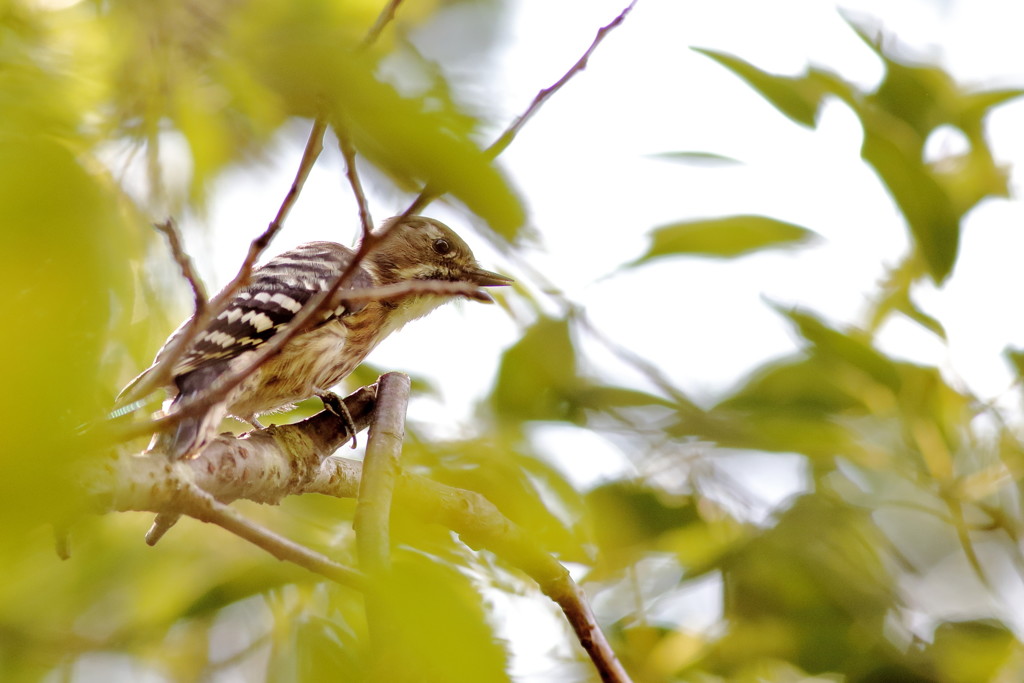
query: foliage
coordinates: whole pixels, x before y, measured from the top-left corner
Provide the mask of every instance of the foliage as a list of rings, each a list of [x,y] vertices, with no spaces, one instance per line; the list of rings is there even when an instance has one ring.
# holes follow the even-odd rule
[[[578,564],[619,655],[638,681],[786,681],[821,675],[852,681],[983,681],[1024,679],[1024,643],[984,602],[965,619],[939,616],[919,578],[946,571],[945,585],[992,593],[1022,576],[1020,488],[1024,459],[1017,422],[955,384],[938,368],[893,358],[878,347],[877,332],[886,321],[902,315],[944,341],[943,323],[915,304],[915,287],[954,278],[964,217],[985,198],[1007,196],[1008,180],[985,139],[985,116],[1020,91],[971,91],[935,65],[908,63],[858,24],[852,26],[886,66],[881,85],[868,90],[820,67],[795,77],[770,74],[732,54],[700,51],[744,81],[793,122],[813,129],[825,98],[838,98],[855,113],[865,134],[861,157],[878,175],[906,222],[913,247],[882,282],[864,321],[838,323],[803,308],[774,307],[800,340],[797,351],[757,367],[743,382],[704,408],[646,361],[609,343],[574,303],[558,297],[543,303],[520,291],[537,312],[508,350],[470,434],[444,441],[412,429],[404,457],[408,467],[443,482],[481,492],[558,557]],[[73,472],[103,459],[76,436],[79,425],[100,420],[129,367],[139,367],[154,343],[163,298],[134,280],[127,264],[150,259],[145,214],[202,207],[223,171],[259,159],[288,121],[325,114],[398,189],[430,187],[459,201],[511,246],[525,221],[520,198],[478,143],[482,122],[453,96],[454,86],[423,60],[405,82],[384,66],[401,46],[386,36],[367,50],[359,46],[381,2],[117,1],[50,10],[26,1],[0,9],[0,199],[7,215],[2,264],[9,327],[3,411],[8,426],[0,485],[0,679],[14,681],[138,678],[152,672],[171,680],[359,680],[506,681],[516,644],[500,640],[498,596],[537,595],[523,576],[437,527],[395,512],[397,571],[382,590],[392,625],[390,653],[373,651],[360,596],[197,525],[176,529],[153,550],[142,546],[139,517],[82,515]],[[617,278],[678,258],[736,259],[759,250],[806,247],[812,230],[763,215],[681,221],[652,230],[648,252],[616,273]],[[302,497],[275,508],[238,504],[244,513],[342,562],[352,559],[351,502]],[[633,472],[580,491],[547,456],[538,428],[546,425],[601,434],[630,458]],[[763,521],[744,514],[744,493],[715,463],[750,456],[799,461],[807,475],[803,491]],[[721,617],[714,629],[694,633],[663,607],[711,580],[721,587]],[[125,145],[148,160],[148,197],[132,197],[100,160],[111,145]],[[971,144],[965,153],[925,162],[924,143],[939,126],[955,126]],[[192,172],[183,192],[164,182],[166,148],[183,139]],[[60,563],[39,520],[75,524],[73,559]],[[647,381],[628,387],[604,370],[597,347],[634,367]],[[407,22],[430,22],[439,5],[430,2],[401,7]],[[1024,352],[1007,348],[1007,357],[1020,375]]]

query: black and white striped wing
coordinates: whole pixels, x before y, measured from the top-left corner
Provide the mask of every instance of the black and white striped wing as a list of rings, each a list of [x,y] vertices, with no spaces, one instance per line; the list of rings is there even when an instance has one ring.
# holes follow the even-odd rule
[[[351,261],[354,252],[342,245],[330,242],[311,242],[281,254],[253,271],[251,282],[196,336],[189,349],[176,365],[173,375],[179,379],[202,368],[213,366],[226,367],[227,362],[243,353],[257,349],[288,325],[314,294],[327,290]],[[358,311],[364,304],[349,304],[341,291],[316,321],[316,325]],[[346,288],[365,288],[373,286],[368,272],[360,267]]]

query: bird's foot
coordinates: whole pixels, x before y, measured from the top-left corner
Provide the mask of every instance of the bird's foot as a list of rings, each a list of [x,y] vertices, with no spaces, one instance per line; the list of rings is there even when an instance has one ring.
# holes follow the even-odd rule
[[[356,434],[357,429],[353,419],[342,398],[333,392],[325,391],[316,393],[326,409],[344,421],[347,430],[351,436],[351,448],[355,449],[358,445]]]

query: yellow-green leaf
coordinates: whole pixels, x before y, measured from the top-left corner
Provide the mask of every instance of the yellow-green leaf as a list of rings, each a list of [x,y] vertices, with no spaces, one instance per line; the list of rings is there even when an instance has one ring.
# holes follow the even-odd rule
[[[710,219],[680,222],[656,228],[652,233],[652,242],[646,253],[630,265],[635,266],[659,258],[669,256],[690,255],[725,258],[737,257],[752,252],[769,248],[790,247],[806,243],[817,235],[813,231],[797,225],[763,216],[751,215],[737,215]]]

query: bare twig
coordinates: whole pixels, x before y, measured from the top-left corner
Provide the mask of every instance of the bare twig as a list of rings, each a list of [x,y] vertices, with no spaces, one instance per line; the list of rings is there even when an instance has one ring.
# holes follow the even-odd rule
[[[219,502],[207,493],[196,487],[188,487],[182,495],[182,512],[196,519],[217,525],[261,548],[279,560],[291,562],[338,583],[352,588],[363,589],[365,581],[362,573],[338,563],[317,552],[277,534],[249,520],[232,508]]]
[[[386,572],[390,566],[390,538],[389,523],[395,480],[400,468],[400,458],[405,429],[405,416],[410,390],[410,378],[403,373],[387,373],[378,379],[377,402],[370,428],[357,505],[353,522],[361,569],[370,574]]]
[[[360,218],[362,239],[366,239],[367,235],[371,234],[373,229],[373,223],[367,199],[360,180],[356,164],[356,152],[350,140],[347,128],[337,121],[334,128],[338,139],[339,148],[344,158],[346,166],[346,175],[357,202]]]
[[[169,383],[174,367],[189,347],[198,332],[205,328],[215,314],[248,283],[257,260],[283,226],[284,221],[297,199],[314,163],[322,150],[326,124],[317,119],[307,142],[300,165],[292,184],[274,219],[263,232],[251,242],[246,256],[237,273],[227,286],[203,307],[197,309],[193,316],[164,350],[154,368],[125,395],[124,400],[129,401],[138,399]]]
[[[171,217],[161,223],[154,224],[154,227],[166,236],[174,259],[193,292],[194,304],[194,310],[197,315],[203,312],[207,304],[207,294],[200,278],[195,270],[190,257],[184,249],[180,234],[175,223]]]
[[[372,46],[380,36],[387,24],[393,20],[396,12],[402,0],[390,0],[378,16],[374,24],[365,36],[357,48],[362,52]]]
[[[500,155],[512,142],[526,124],[548,100],[572,79],[578,73],[585,69],[590,58],[598,46],[610,32],[619,26],[636,4],[637,0],[632,0],[611,22],[599,29],[591,44],[572,67],[550,87],[540,90],[523,113],[516,118],[494,142],[484,150],[485,158],[493,159]],[[436,191],[428,184],[413,201],[406,213],[418,213],[437,197]]]

